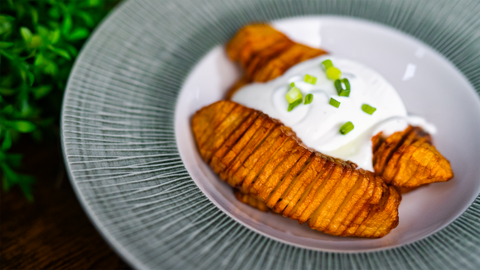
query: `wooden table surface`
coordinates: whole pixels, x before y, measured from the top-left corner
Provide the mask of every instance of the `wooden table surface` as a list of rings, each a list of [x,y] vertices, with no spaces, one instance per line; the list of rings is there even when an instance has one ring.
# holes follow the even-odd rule
[[[34,202],[27,202],[19,190],[15,188],[6,194],[3,190],[0,195],[0,269],[131,269],[128,265],[115,253],[95,229],[81,207],[64,172],[61,154],[58,146],[43,146],[28,142],[15,150],[25,153],[24,161],[25,171],[37,176],[37,183],[34,188]]]

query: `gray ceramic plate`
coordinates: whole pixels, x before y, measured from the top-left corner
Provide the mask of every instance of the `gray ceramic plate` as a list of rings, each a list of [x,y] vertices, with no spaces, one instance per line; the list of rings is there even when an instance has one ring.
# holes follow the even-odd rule
[[[136,268],[155,269],[366,269],[477,269],[480,265],[480,201],[477,196],[480,184],[479,159],[480,102],[475,92],[480,90],[480,3],[476,1],[307,1],[137,1],[131,0],[123,4],[105,20],[84,48],[73,69],[65,96],[62,122],[63,148],[70,177],[79,197],[95,224],[113,246]],[[188,127],[189,115],[198,108],[219,98],[222,92],[238,75],[231,64],[221,55],[221,45],[231,37],[240,26],[256,21],[268,21],[308,15],[322,23],[322,46],[337,54],[357,59],[379,70],[399,91],[409,110],[426,117],[439,127],[439,136],[435,137],[437,145],[451,160],[457,177],[450,182],[410,194],[402,204],[399,227],[382,240],[356,239],[329,237],[275,217],[257,213],[234,201],[226,186],[219,182],[195,155]],[[362,39],[373,40],[371,45],[362,44],[372,52],[362,50],[356,52],[346,44],[349,36],[360,46]],[[418,74],[406,82],[404,72],[414,62]],[[345,41],[336,37],[337,27],[351,30]],[[293,25],[284,20],[275,22],[287,30]],[[390,47],[395,58],[387,59],[382,56]]]

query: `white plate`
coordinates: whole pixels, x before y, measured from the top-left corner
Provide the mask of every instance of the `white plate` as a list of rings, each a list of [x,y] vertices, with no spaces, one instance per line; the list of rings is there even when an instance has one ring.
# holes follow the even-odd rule
[[[264,235],[296,246],[319,250],[341,252],[353,252],[386,249],[417,241],[443,228],[459,216],[474,200],[480,191],[480,167],[477,163],[480,159],[480,118],[480,102],[474,90],[462,74],[442,56],[421,42],[389,27],[357,19],[329,16],[314,16],[273,21],[273,25],[296,41],[325,49],[334,55],[352,59],[376,70],[394,85],[404,102],[409,113],[422,116],[436,125],[438,132],[434,137],[434,144],[440,152],[450,160],[456,177],[447,183],[436,183],[404,195],[399,211],[400,225],[384,238],[377,239],[344,238],[327,235],[276,214],[260,212],[237,201],[234,196],[231,187],[221,181],[202,160],[197,151],[190,127],[191,116],[200,108],[223,98],[227,89],[240,77],[240,71],[226,56],[223,47],[215,47],[197,64],[183,85],[176,107],[175,116],[175,133],[180,155],[188,171],[202,191],[221,209],[240,223]]]

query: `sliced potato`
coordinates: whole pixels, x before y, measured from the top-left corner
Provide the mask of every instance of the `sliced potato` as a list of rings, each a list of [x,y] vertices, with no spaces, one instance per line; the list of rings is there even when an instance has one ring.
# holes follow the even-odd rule
[[[251,206],[259,210],[264,212],[268,212],[269,210],[269,208],[265,205],[263,201],[256,198],[248,194],[243,193],[236,189],[235,188],[234,193],[235,197],[241,202]]]
[[[247,180],[249,184],[258,173],[265,163],[265,159],[269,159],[272,155],[275,148],[276,150],[285,140],[287,136],[282,132],[282,127],[277,125],[273,130],[265,139],[263,143],[259,144],[257,148],[253,152],[247,159],[238,169],[232,176],[232,177],[237,185],[243,184],[244,179],[250,174],[250,178]]]
[[[306,148],[291,130],[280,123],[259,112],[237,104],[231,105],[232,101],[220,101],[197,112],[192,120],[194,136],[203,158],[207,160],[211,157],[210,165],[225,180],[232,186],[242,188],[235,195],[240,201],[264,210],[266,206],[277,212],[303,223],[308,221],[309,227],[335,235],[371,237],[381,237],[390,231],[398,222],[398,212],[399,194],[388,195],[394,191],[389,190],[381,178],[360,169],[353,163],[326,156]],[[433,154],[424,166],[425,170],[412,175],[423,175],[427,172],[432,174],[434,166],[428,166],[438,161]],[[415,150],[408,158],[417,158],[415,153],[429,150],[422,143],[428,142],[424,140],[415,145]],[[232,107],[232,110],[221,117],[211,111],[222,110]],[[206,141],[202,132],[211,134]],[[199,125],[208,125],[208,127],[199,127]]]
[[[282,200],[282,196],[289,187],[292,182],[304,169],[312,160],[314,155],[312,151],[307,150],[305,154],[300,158],[294,166],[280,181],[270,195],[266,200],[267,206],[273,209],[278,202]],[[283,211],[285,205],[281,210]],[[281,212],[280,210],[276,212]]]
[[[267,201],[271,193],[277,185],[286,175],[290,170],[304,154],[307,150],[303,145],[299,145],[288,157],[276,168],[274,172],[267,180],[263,186],[258,194],[259,198],[264,199],[262,200]]]
[[[430,135],[425,132],[419,127],[413,127],[409,126],[405,131],[395,133],[384,140],[380,139],[381,133],[372,139],[372,143],[382,144],[374,153],[374,169],[376,174],[381,175],[386,182],[400,188],[405,188],[410,189],[431,183],[449,181],[454,175],[449,162],[446,158],[442,156],[432,144]],[[386,151],[386,148],[395,150]],[[397,138],[402,137],[402,139]]]

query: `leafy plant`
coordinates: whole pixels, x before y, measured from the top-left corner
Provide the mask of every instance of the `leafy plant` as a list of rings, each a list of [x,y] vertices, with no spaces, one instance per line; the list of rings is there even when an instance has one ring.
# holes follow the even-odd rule
[[[118,1],[114,0],[107,1],[99,0],[1,0],[0,5],[0,165],[2,173],[3,190],[8,191],[14,186],[18,185],[28,200],[33,200],[32,191],[32,185],[36,180],[31,176],[19,173],[22,155],[11,152],[12,148],[30,136],[35,140],[42,143],[53,138],[58,138],[58,124],[63,93],[74,59],[78,54],[79,49],[97,24]]]

